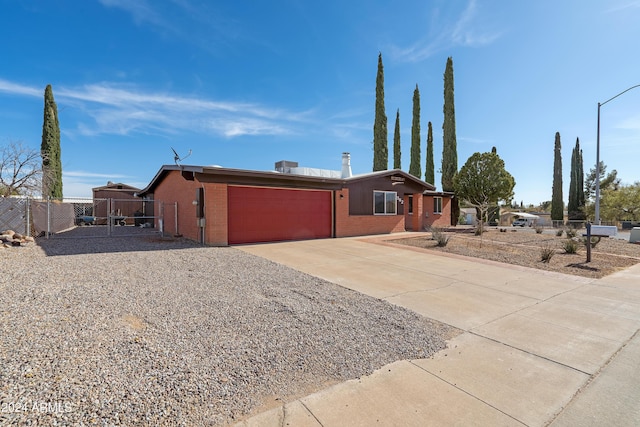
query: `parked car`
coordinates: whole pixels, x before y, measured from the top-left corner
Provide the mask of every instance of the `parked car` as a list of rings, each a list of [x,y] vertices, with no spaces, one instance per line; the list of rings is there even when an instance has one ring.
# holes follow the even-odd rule
[[[523,218],[518,218],[520,219],[516,219],[512,224],[512,226],[516,227],[517,226],[524,227],[530,225],[529,221],[528,220]]]

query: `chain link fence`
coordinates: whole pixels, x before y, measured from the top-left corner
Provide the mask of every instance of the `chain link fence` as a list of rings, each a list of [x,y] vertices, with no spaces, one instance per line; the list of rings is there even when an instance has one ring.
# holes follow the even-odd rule
[[[116,236],[114,237],[135,236],[143,234],[162,234],[165,204],[151,200],[135,199],[104,199],[78,198],[59,200],[51,199],[45,200],[28,198],[2,197],[0,201],[0,230],[12,230],[28,236],[45,236],[49,238],[72,238]],[[173,216],[177,216],[177,203],[173,203],[168,206]]]

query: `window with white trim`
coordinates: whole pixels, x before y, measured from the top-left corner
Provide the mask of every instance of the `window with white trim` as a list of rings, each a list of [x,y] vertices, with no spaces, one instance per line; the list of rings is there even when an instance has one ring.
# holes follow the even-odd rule
[[[378,191],[374,191],[374,215],[395,215],[397,211],[397,192]]]
[[[434,214],[441,214],[442,212],[442,197],[434,197],[434,208],[433,210]]]

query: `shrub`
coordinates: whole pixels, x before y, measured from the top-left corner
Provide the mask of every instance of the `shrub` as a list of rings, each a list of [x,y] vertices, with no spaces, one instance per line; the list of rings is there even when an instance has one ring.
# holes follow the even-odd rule
[[[540,253],[541,261],[545,263],[549,263],[555,253],[555,249],[549,246],[542,247]]]
[[[541,234],[542,233],[544,229],[541,225],[537,225],[535,228],[535,231],[537,234]]]
[[[563,235],[564,231],[563,229],[558,229],[556,232],[556,236],[559,237],[561,237]]]
[[[595,248],[598,243],[600,242],[601,238],[598,236],[592,236],[591,238],[590,245],[591,243],[591,248]],[[586,246],[588,242],[586,237],[584,237],[583,236],[582,241],[585,245]]]
[[[451,237],[444,233],[442,229],[438,228],[433,228],[432,231],[432,238],[437,242],[437,246],[440,247],[445,247],[448,243],[448,242],[450,238]]]
[[[577,233],[577,230],[573,228],[568,228],[564,231],[566,232],[566,237],[570,239],[576,237]]]
[[[576,241],[572,239],[567,239],[567,240],[563,242],[562,247],[567,254],[573,254],[577,253],[577,247],[578,245]]]

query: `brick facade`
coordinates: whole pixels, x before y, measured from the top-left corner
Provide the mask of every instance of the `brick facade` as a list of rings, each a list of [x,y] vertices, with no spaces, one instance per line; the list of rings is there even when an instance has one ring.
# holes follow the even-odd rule
[[[448,227],[451,209],[451,194],[431,191],[422,193],[426,184],[401,171],[378,172],[364,177],[357,177],[356,181],[299,177],[276,174],[214,168],[207,170],[196,167],[180,169],[165,166],[143,193],[163,204],[163,231],[167,234],[180,234],[187,238],[210,245],[229,245],[229,185],[271,188],[284,188],[332,191],[332,206],[321,208],[330,210],[332,219],[331,236],[343,237],[402,232],[407,229],[422,231],[429,227]],[[396,191],[402,198],[398,204],[398,215],[373,215],[373,191]],[[199,188],[204,189],[204,224],[199,225],[196,215],[197,207],[194,203]],[[435,197],[442,197],[442,212],[437,214],[433,212]],[[412,213],[409,215],[409,194],[412,199]]]
[[[385,234],[405,231],[404,215],[349,215],[349,189],[346,188],[335,192],[335,237],[345,237],[374,234]]]
[[[442,212],[438,214],[433,212],[434,202],[434,197],[441,197],[437,196],[425,195],[423,198],[426,213],[428,214],[424,217],[423,226],[427,228],[432,227],[446,228],[451,226],[451,197],[442,196]]]
[[[211,245],[222,246],[226,246],[228,242],[228,185],[224,183],[209,183],[203,184],[205,188],[205,214],[206,218],[205,231],[205,243]]]

